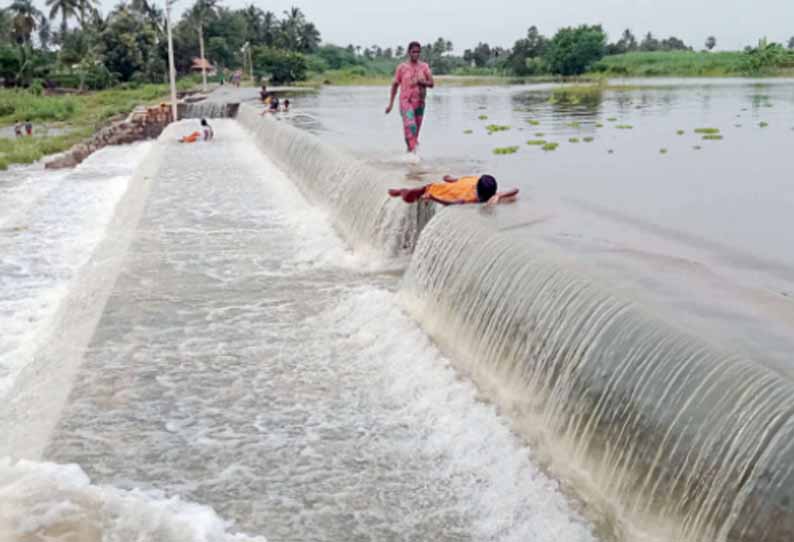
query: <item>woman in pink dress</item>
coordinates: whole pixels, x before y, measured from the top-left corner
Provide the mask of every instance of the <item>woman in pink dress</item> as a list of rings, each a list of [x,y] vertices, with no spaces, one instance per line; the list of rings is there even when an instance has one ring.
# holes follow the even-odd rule
[[[390,113],[393,107],[398,88],[400,92],[399,102],[400,112],[402,117],[406,144],[409,152],[415,152],[424,114],[426,89],[434,86],[432,74],[428,64],[419,61],[422,46],[417,42],[411,42],[408,47],[409,61],[401,63],[396,69],[395,78],[392,84],[389,104],[386,109],[386,114]]]

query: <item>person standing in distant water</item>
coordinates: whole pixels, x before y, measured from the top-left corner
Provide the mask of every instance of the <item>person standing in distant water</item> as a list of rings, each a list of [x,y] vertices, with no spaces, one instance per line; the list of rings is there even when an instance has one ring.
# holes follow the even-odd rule
[[[431,71],[428,64],[420,61],[421,45],[416,41],[409,43],[408,50],[409,61],[401,63],[397,68],[391,88],[390,101],[384,113],[389,114],[393,107],[398,88],[400,92],[399,105],[403,123],[405,139],[408,151],[412,153],[416,151],[425,109],[426,89],[435,87]]]

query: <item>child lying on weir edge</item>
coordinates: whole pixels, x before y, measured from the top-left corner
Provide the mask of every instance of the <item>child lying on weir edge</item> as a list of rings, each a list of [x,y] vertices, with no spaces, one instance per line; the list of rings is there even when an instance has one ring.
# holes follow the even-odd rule
[[[195,131],[188,135],[184,136],[178,140],[181,143],[196,143],[201,137],[205,141],[211,140],[214,136],[214,132],[213,130],[206,120],[207,119],[202,118],[200,123],[202,128],[202,132]]]
[[[418,188],[389,189],[388,193],[392,197],[400,197],[407,203],[414,203],[419,199],[430,200],[445,205],[449,205],[473,203],[485,203],[490,206],[500,203],[506,203],[515,201],[519,190],[514,188],[502,193],[497,193],[497,181],[492,175],[454,177],[446,175],[443,182],[429,184]]]

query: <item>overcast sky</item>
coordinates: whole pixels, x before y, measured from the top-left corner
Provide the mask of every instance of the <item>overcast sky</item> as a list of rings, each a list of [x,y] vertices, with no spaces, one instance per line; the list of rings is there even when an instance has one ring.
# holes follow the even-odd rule
[[[254,5],[280,15],[293,4],[300,7],[311,21],[321,30],[323,41],[343,45],[348,44],[394,46],[416,39],[425,44],[440,36],[452,41],[458,54],[482,41],[492,45],[511,46],[516,39],[524,36],[528,27],[534,24],[546,35],[553,34],[559,27],[589,23],[602,23],[612,42],[626,28],[630,28],[638,37],[651,30],[657,37],[677,36],[696,48],[701,48],[709,34],[717,37],[718,49],[740,49],[766,35],[769,40],[786,43],[794,34],[794,0],[480,0],[405,0],[388,2],[384,0],[254,0]],[[235,8],[252,4],[251,0],[220,0],[222,5]],[[117,2],[113,0],[100,0],[104,13]],[[178,13],[193,0],[178,0],[176,6]]]

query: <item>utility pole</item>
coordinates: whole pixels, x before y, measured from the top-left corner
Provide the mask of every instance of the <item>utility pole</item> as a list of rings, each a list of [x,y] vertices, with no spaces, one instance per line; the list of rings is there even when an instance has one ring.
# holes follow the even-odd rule
[[[175,122],[178,120],[177,97],[176,90],[176,74],[173,49],[172,29],[171,26],[170,12],[171,0],[165,0],[166,6],[166,18],[167,30],[168,48],[169,70],[172,116],[172,121]]]
[[[200,22],[199,25],[200,53],[202,65],[202,88],[203,92],[207,92],[206,62],[204,50],[203,29],[203,23]]]

